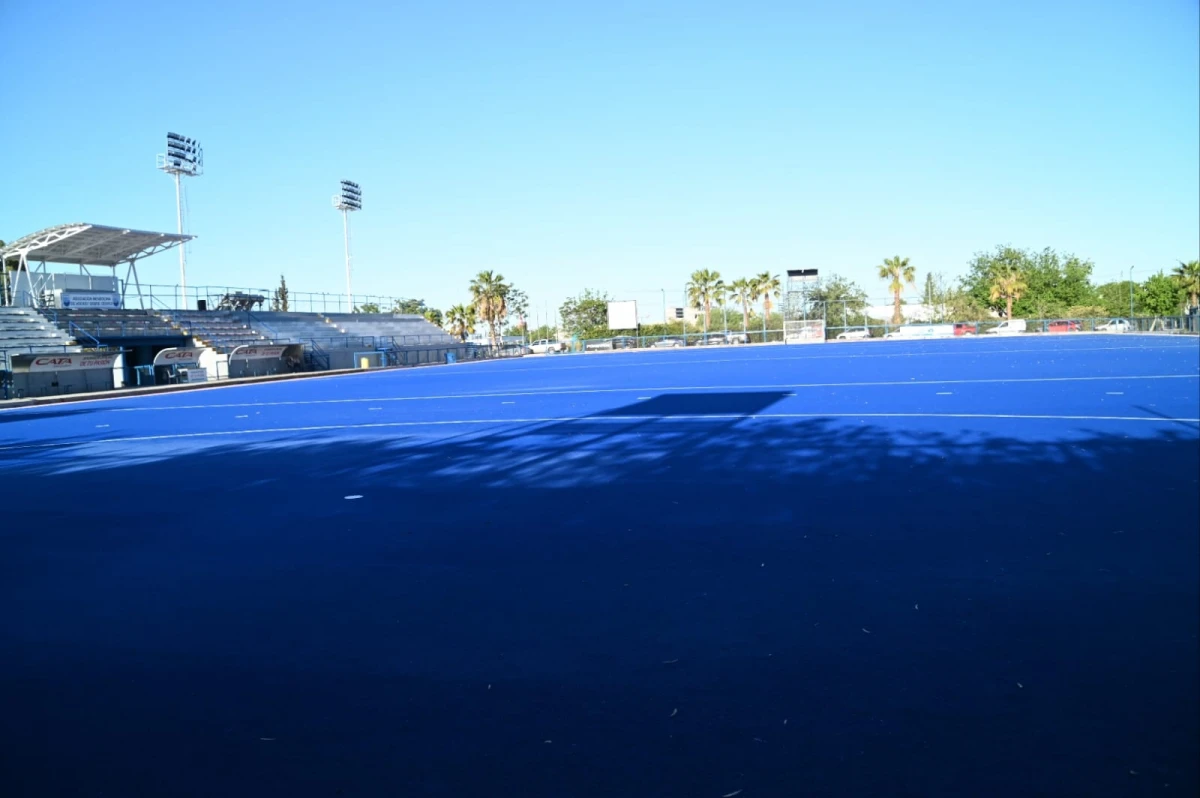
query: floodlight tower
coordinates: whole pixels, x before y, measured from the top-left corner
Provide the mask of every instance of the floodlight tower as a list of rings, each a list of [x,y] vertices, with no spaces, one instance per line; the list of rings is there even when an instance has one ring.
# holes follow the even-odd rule
[[[362,194],[358,183],[342,179],[340,183],[340,193],[332,197],[333,206],[342,213],[343,218],[345,257],[345,265],[348,305],[348,312],[353,312],[353,304],[351,274],[351,255],[350,250],[349,213],[353,211],[358,211],[362,209]]]
[[[177,233],[183,234],[182,220],[181,177],[195,177],[203,174],[203,151],[198,141],[172,132],[167,132],[167,153],[157,155],[157,168],[174,177],[177,209]],[[187,309],[185,247],[180,243],[179,248],[181,290],[182,296],[181,309]]]

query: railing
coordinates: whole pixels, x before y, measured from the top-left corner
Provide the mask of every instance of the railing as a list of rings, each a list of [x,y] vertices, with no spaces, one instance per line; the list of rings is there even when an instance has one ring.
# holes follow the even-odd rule
[[[209,310],[216,310],[222,297],[233,294],[256,295],[264,297],[259,310],[275,310],[274,303],[275,290],[261,287],[231,286],[188,286],[185,293],[178,285],[164,285],[142,284],[141,289],[142,297],[152,305],[167,309],[198,309],[198,300],[205,300]],[[373,306],[386,313],[407,300],[398,297],[377,295],[354,295],[351,304],[344,293],[332,292],[298,292],[289,289],[287,312],[332,313],[352,313],[357,308]],[[125,300],[136,299],[136,288],[128,287]]]
[[[68,333],[77,340],[79,340],[79,333],[91,340],[94,346],[100,346],[100,341],[89,333],[81,328],[74,321],[68,321]]]
[[[680,348],[697,346],[778,343],[784,340],[783,330],[715,330],[707,332],[695,332],[648,336],[618,336],[589,339],[576,339],[562,345],[565,352],[573,353],[602,350]],[[1014,334],[1054,335],[1076,333],[1159,333],[1200,334],[1200,316],[1193,314],[1187,316],[1119,318],[1086,318],[1025,319],[1023,330],[1013,329]],[[849,340],[891,337],[958,337],[988,334],[1002,325],[1003,318],[972,321],[942,322],[914,322],[897,325],[871,320],[866,323],[824,327],[826,340],[845,339]]]
[[[314,366],[319,368],[319,370],[330,370],[330,360],[329,356],[319,345],[316,341],[311,341],[309,347],[312,357]]]

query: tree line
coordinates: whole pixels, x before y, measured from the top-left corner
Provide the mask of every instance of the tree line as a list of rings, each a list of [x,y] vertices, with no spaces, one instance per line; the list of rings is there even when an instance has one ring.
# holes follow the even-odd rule
[[[998,245],[994,251],[977,253],[956,282],[935,271],[925,274],[919,296],[932,322],[971,321],[992,318],[1080,318],[1126,316],[1165,316],[1183,313],[1200,303],[1200,261],[1179,262],[1171,271],[1160,271],[1137,282],[1122,280],[1094,284],[1092,261],[1051,249],[1033,250]],[[558,328],[548,325],[528,330],[528,296],[498,273],[487,269],[474,276],[469,285],[470,300],[441,311],[427,306],[423,300],[399,300],[387,311],[369,302],[354,309],[364,313],[388,312],[418,314],[464,341],[483,324],[493,345],[498,345],[502,334],[530,335],[533,339],[554,338],[561,332],[582,338],[611,336],[607,321],[607,304],[614,298],[602,291],[588,289],[560,304]],[[783,290],[780,276],[766,272],[726,281],[716,269],[694,270],[686,287],[687,303],[701,315],[693,326],[682,321],[642,326],[642,334],[660,335],[712,329],[713,310],[740,312],[743,331],[760,326],[765,331],[776,321],[771,317]],[[851,279],[832,274],[805,288],[794,311],[813,317],[825,316],[830,325],[866,326],[869,294]],[[917,269],[909,257],[896,256],[885,258],[875,269],[892,298],[892,324],[903,324],[904,292],[917,286]],[[276,299],[286,310],[287,290],[282,280]]]

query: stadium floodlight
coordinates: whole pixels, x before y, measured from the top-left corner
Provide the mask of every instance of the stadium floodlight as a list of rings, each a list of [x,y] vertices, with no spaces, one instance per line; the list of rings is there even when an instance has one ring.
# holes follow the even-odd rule
[[[181,183],[181,177],[195,177],[203,174],[204,161],[202,148],[197,140],[169,131],[166,138],[166,153],[162,153],[157,156],[157,168],[174,177],[176,193],[177,219],[177,233],[183,234]],[[179,247],[181,291],[181,309],[187,309],[187,294],[185,246],[181,243]]]
[[[349,224],[349,212],[362,210],[362,194],[360,186],[356,183],[348,180],[341,180],[339,193],[333,196],[333,207],[342,212],[344,232],[345,268],[348,304],[349,308],[348,312],[354,312],[352,289],[350,239]]]

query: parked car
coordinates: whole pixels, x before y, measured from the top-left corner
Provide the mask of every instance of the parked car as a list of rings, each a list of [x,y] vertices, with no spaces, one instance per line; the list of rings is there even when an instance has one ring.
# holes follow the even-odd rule
[[[1130,332],[1136,330],[1136,326],[1128,320],[1123,318],[1115,318],[1096,326],[1096,331],[1113,332]]]
[[[1012,320],[1005,320],[995,327],[985,331],[985,334],[996,334],[1001,335],[1023,333],[1027,331],[1026,319],[1014,319]]]
[[[978,333],[978,324],[967,322],[954,323],[954,336],[973,335]]]
[[[684,340],[676,338],[665,338],[653,342],[650,346],[653,348],[683,348],[685,344]]]
[[[750,337],[748,333],[744,332],[730,332],[726,334],[726,342],[732,344],[750,344]]]
[[[870,332],[868,328],[864,327],[862,328],[847,330],[837,335],[835,340],[861,340],[870,338]]]
[[[1077,320],[1055,320],[1048,323],[1047,328],[1048,332],[1056,333],[1071,332],[1077,332],[1082,330],[1082,323]]]
[[[725,335],[718,333],[714,333],[703,336],[698,342],[698,345],[707,346],[725,345],[727,342]]]
[[[533,354],[537,354],[558,353],[566,350],[566,344],[556,340],[543,339],[532,343],[530,347]]]
[[[611,348],[616,349],[636,349],[637,347],[638,339],[634,337],[623,336],[619,336],[611,339],[612,344]]]

